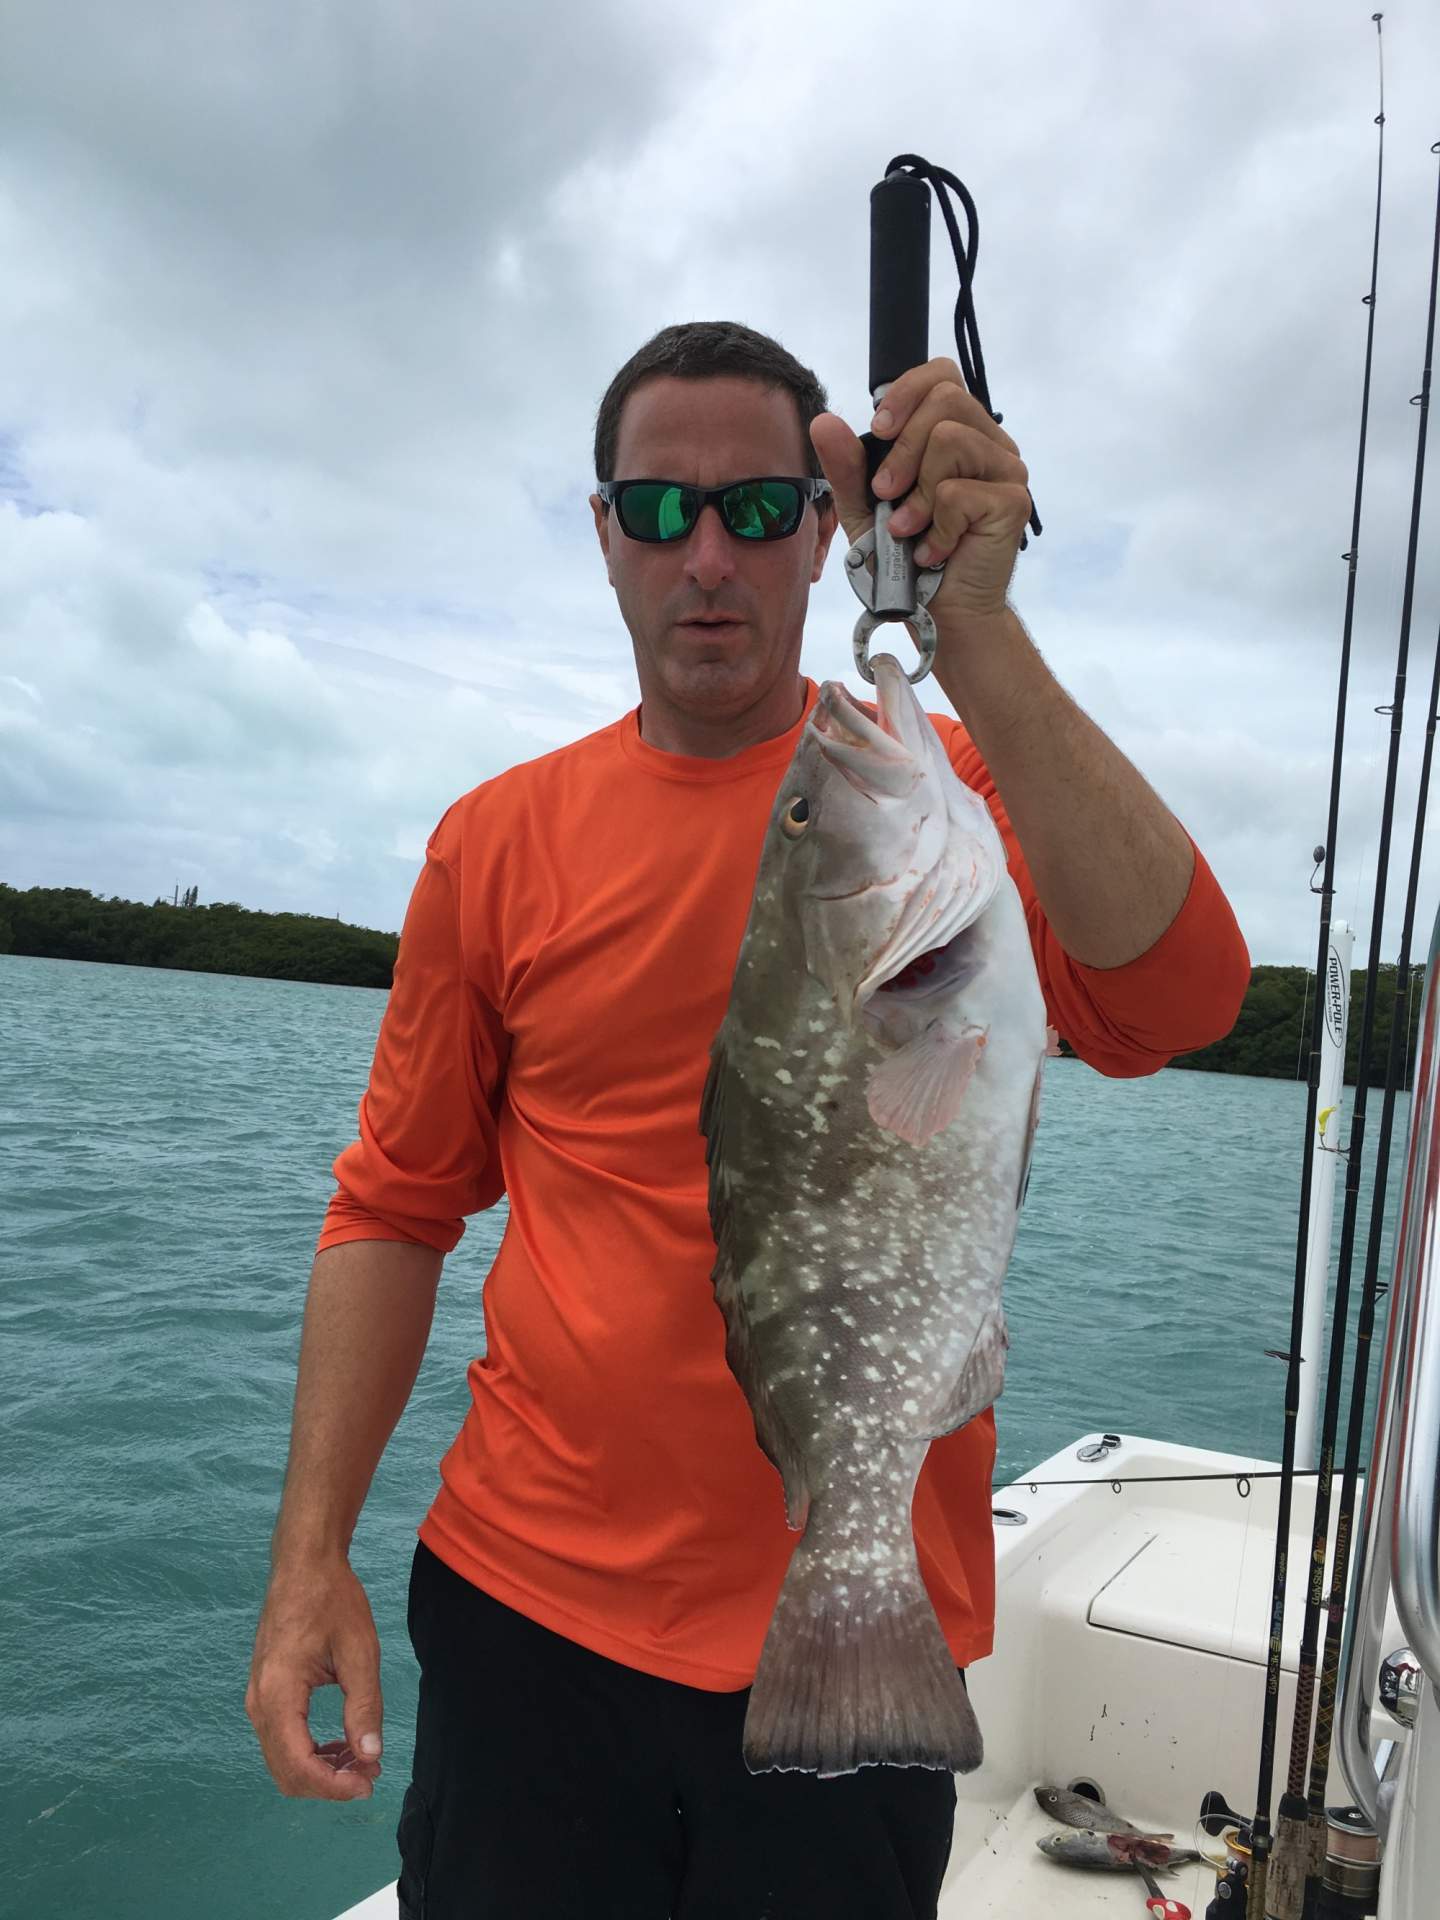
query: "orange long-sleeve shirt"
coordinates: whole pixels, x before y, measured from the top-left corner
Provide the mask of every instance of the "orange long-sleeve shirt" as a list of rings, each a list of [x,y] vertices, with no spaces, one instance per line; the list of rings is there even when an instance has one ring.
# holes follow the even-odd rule
[[[697,1120],[710,1043],[725,1010],[770,808],[801,727],[722,761],[675,756],[644,743],[636,712],[578,743],[507,771],[458,800],[436,827],[408,911],[356,1142],[340,1155],[320,1249],[360,1239],[404,1239],[451,1251],[469,1215],[509,1193],[509,1224],[483,1293],[486,1351],[468,1370],[472,1400],[419,1535],[452,1569],[532,1619],[624,1664],[698,1687],[724,1691],[748,1685],[795,1538],[785,1525],[780,1479],[755,1442],[750,1411],[724,1359],[724,1322],[713,1300],[705,1157]],[[1123,968],[1099,971],[1068,960],[1048,926],[992,779],[962,726],[934,718],[958,772],[993,808],[1025,904],[1050,1019],[1083,1059],[1107,1074],[1143,1074],[1229,1030],[1248,980],[1248,956],[1229,908],[1201,856],[1180,915],[1151,950]],[[957,1664],[990,1651],[995,1594],[990,1491],[996,1429],[989,1413],[932,1445],[912,1507],[921,1568]]]

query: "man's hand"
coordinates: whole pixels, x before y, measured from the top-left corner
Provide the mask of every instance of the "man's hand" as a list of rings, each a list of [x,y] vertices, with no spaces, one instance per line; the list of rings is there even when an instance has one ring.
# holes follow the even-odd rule
[[[277,1571],[271,1582],[257,1631],[245,1709],[259,1739],[266,1765],[280,1790],[287,1796],[347,1800],[371,1797],[378,1774],[382,1712],[378,1638],[365,1591],[343,1556],[290,1571]],[[317,1687],[337,1683],[345,1695],[344,1739],[315,1743],[308,1724],[311,1696]]]
[[[887,389],[870,431],[893,444],[875,480],[876,495],[897,504],[889,526],[897,537],[918,537],[913,557],[920,566],[945,566],[943,581],[928,606],[944,644],[947,632],[1003,613],[1019,541],[1032,510],[1027,469],[1014,442],[965,388],[958,365],[947,357],[908,370]],[[842,525],[852,544],[872,523],[862,444],[843,420],[827,412],[811,422],[811,441],[833,491]]]

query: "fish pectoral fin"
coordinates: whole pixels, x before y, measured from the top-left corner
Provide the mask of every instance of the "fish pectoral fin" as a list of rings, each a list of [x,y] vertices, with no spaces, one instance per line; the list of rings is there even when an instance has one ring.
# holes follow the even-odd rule
[[[913,1145],[921,1145],[948,1126],[957,1116],[987,1040],[988,1029],[968,1024],[958,1031],[936,1020],[914,1039],[871,1069],[867,1086],[867,1107],[874,1123]]]

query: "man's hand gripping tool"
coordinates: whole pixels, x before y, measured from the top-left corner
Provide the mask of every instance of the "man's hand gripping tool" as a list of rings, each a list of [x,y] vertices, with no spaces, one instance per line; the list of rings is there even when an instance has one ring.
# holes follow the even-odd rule
[[[870,352],[869,381],[873,404],[878,407],[889,384],[903,372],[928,360],[930,189],[923,177],[896,169],[871,190]],[[857,670],[867,682],[875,683],[868,652],[870,637],[882,622],[900,620],[909,624],[920,655],[909,681],[918,682],[931,672],[937,644],[936,626],[927,608],[943,577],[944,566],[918,570],[913,559],[913,538],[895,538],[888,529],[895,502],[877,499],[871,490],[876,522],[846,553],[847,578],[864,607],[854,629],[853,648]],[[868,479],[872,481],[890,447],[868,432],[860,437],[866,453]]]

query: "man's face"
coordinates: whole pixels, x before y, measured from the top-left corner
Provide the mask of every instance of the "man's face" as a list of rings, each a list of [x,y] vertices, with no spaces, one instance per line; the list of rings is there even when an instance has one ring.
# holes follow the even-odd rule
[[[834,509],[826,500],[823,520],[812,503],[793,537],[771,542],[745,540],[728,532],[715,505],[707,506],[689,537],[660,545],[631,540],[623,531],[612,509],[590,496],[609,577],[633,641],[643,702],[657,701],[696,718],[719,720],[749,712],[774,689],[796,676],[809,589],[820,575],[835,525]],[[739,376],[692,380],[653,375],[628,397],[621,418],[615,478],[665,478],[708,488],[752,476],[806,476],[810,471],[809,451],[792,394]]]

